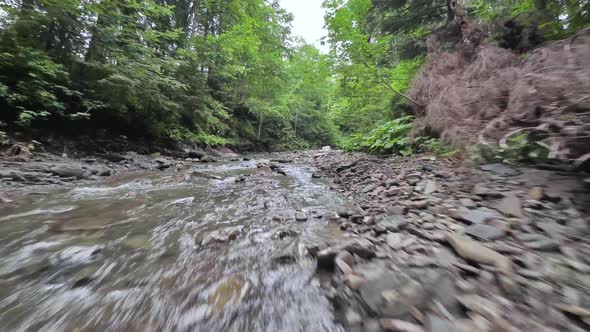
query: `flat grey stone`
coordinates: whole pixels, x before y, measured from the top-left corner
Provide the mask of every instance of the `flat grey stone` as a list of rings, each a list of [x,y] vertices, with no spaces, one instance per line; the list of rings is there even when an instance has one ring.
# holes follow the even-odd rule
[[[386,242],[388,246],[395,250],[399,250],[403,248],[403,235],[399,233],[388,233],[386,237]]]
[[[508,176],[515,176],[521,174],[521,172],[506,165],[499,163],[495,163],[493,164],[489,164],[480,166],[480,169],[485,171],[490,172],[496,175],[501,176],[507,177]]]
[[[424,187],[423,193],[427,195],[434,193],[439,191],[439,186],[436,181],[432,180],[428,180],[430,181],[427,181]]]
[[[529,234],[521,234],[517,237],[524,243],[524,245],[531,249],[535,250],[544,251],[555,251],[559,250],[560,245],[559,241],[541,234],[531,233]]]
[[[439,317],[428,312],[425,319],[425,326],[427,332],[451,332],[455,331],[453,324],[449,321],[445,319]]]
[[[432,268],[410,268],[403,272],[401,271],[386,270],[375,273],[366,273],[368,280],[361,286],[360,291],[361,297],[369,309],[380,317],[393,318],[406,318],[414,308],[425,309],[432,301],[437,300],[446,305],[454,305],[455,285],[454,281],[449,273],[442,269]]]
[[[493,241],[502,237],[505,236],[505,231],[501,229],[491,226],[483,224],[473,224],[465,229],[465,234],[473,237],[477,239],[488,241]]]
[[[400,215],[390,215],[392,216],[387,216],[385,217],[380,221],[378,225],[380,225],[386,228],[387,230],[396,232],[404,228],[408,225],[408,221],[407,220],[404,216]]]
[[[496,208],[505,215],[509,217],[519,217],[519,218],[523,216],[522,207],[520,200],[515,194],[511,193],[506,195],[497,206]]]
[[[464,207],[460,207],[457,211],[455,218],[470,224],[479,224],[483,223],[488,220],[493,219],[499,218],[501,217],[500,213],[494,210],[488,208],[468,209]]]

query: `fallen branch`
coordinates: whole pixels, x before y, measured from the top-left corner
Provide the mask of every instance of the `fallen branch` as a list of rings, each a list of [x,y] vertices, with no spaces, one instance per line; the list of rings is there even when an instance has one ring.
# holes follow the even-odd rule
[[[403,93],[394,88],[388,83],[381,76],[377,75],[383,84],[389,89],[397,95],[409,101],[420,108],[422,110],[425,106],[419,103],[415,100]],[[364,65],[369,69],[373,68],[367,64],[368,63],[363,62],[363,66]]]

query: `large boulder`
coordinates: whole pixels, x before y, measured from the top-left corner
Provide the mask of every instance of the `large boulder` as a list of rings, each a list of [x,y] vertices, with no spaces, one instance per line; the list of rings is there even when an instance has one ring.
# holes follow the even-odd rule
[[[82,179],[89,179],[89,173],[85,170],[78,166],[65,164],[60,164],[62,165],[57,165],[53,166],[49,169],[49,173],[65,178],[75,178],[79,180]]]
[[[172,162],[165,158],[157,158],[153,160],[157,163],[157,169],[162,170],[169,168],[172,166]]]
[[[354,270],[366,270],[365,276],[367,280],[359,289],[361,298],[372,312],[380,317],[401,319],[410,317],[414,308],[421,310],[428,308],[428,306],[436,301],[448,307],[450,311],[455,311],[455,284],[452,276],[447,270],[436,268],[412,268],[404,271],[384,269],[369,264]]]
[[[193,150],[189,150],[188,153],[187,152],[189,158],[196,158],[200,159],[206,156],[208,154],[204,151],[199,149],[195,149]]]
[[[234,227],[229,227],[217,230],[210,233],[203,239],[202,244],[204,246],[215,243],[223,243],[231,241],[237,238],[241,232],[244,226],[236,226]]]

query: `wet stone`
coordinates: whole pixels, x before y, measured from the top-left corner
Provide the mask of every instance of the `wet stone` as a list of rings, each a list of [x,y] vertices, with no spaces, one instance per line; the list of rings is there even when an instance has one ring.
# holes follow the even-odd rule
[[[83,287],[91,283],[95,274],[100,268],[100,266],[96,265],[90,265],[83,268],[77,272],[76,273],[74,277],[75,282],[72,287],[73,288]]]
[[[160,170],[163,170],[171,167],[172,166],[172,162],[165,158],[157,158],[153,160],[155,161],[157,165],[156,168]]]
[[[150,246],[150,236],[146,234],[138,234],[126,238],[123,242],[126,246],[132,249],[139,249],[146,248]]]
[[[69,178],[83,179],[87,179],[89,174],[83,169],[79,167],[71,165],[64,164],[62,165],[55,165],[49,169],[49,173],[56,175],[60,177]]]
[[[299,248],[298,246],[299,242],[297,239],[293,239],[272,258],[275,263],[283,265],[295,263],[299,258]]]
[[[365,239],[352,239],[345,242],[323,249],[317,253],[317,265],[318,269],[323,270],[332,271],[334,268],[336,256],[342,251],[344,250],[351,254],[367,259],[373,258],[375,255],[375,251],[371,242]]]
[[[204,246],[214,243],[221,243],[228,242],[234,240],[238,237],[242,230],[244,226],[237,226],[235,227],[229,227],[219,230],[214,231],[208,234],[203,240],[201,244]]]
[[[276,231],[275,231],[272,237],[274,239],[284,239],[290,237],[294,237],[298,235],[298,232],[295,231],[290,229],[280,229]]]
[[[225,310],[229,307],[237,305],[240,302],[247,296],[248,296],[252,287],[250,281],[238,275],[232,275],[219,282],[214,288],[214,290],[209,297],[208,301],[214,312],[219,313]]]

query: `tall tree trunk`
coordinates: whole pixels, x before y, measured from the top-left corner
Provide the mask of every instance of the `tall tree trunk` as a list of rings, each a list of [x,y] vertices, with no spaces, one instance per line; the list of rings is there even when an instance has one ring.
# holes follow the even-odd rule
[[[446,1],[447,13],[447,22],[451,22],[454,20],[455,14],[455,13],[452,7],[451,2],[454,0],[448,0]]]
[[[257,139],[260,140],[262,128],[263,122],[263,113],[261,109],[259,112],[259,122],[257,135]]]
[[[546,0],[536,0],[534,1],[535,9],[539,11],[543,11],[546,10],[546,6],[547,6]]]
[[[101,55],[100,46],[102,36],[100,34],[101,28],[105,27],[107,23],[104,14],[99,14],[97,20],[96,24],[91,28],[91,37],[87,51],[85,55],[85,61],[104,61],[104,55]]]
[[[33,10],[35,5],[35,0],[23,0],[21,6],[21,13]]]
[[[295,113],[294,130],[294,136],[297,137],[297,130],[299,114],[299,110],[297,109]]]

